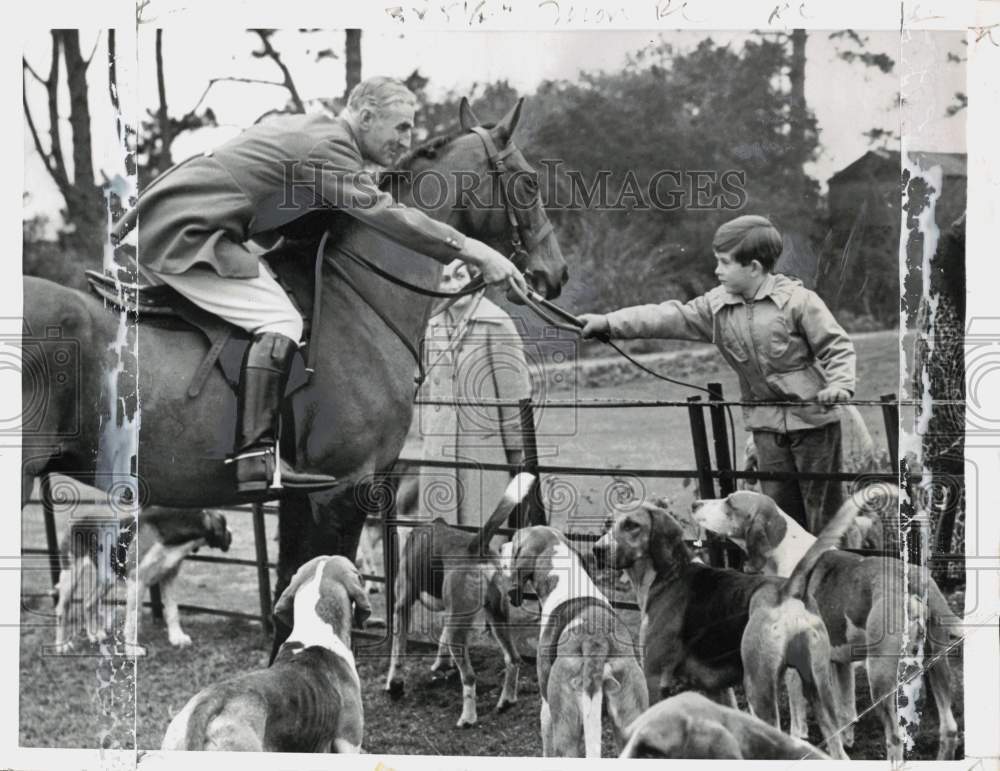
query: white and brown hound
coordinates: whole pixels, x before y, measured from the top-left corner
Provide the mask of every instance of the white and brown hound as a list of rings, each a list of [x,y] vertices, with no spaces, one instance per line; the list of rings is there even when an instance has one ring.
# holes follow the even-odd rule
[[[884,728],[888,759],[902,760],[902,734],[893,693],[897,689],[899,660],[903,648],[907,603],[911,619],[917,617],[921,599],[907,588],[920,582],[914,566],[907,577],[902,561],[885,557],[867,557],[833,549],[821,555],[806,573],[808,605],[824,619],[832,645],[835,680],[839,690],[840,724],[847,726],[856,722],[853,662],[865,662],[873,702]],[[765,495],[742,490],[723,499],[696,501],[693,515],[704,528],[729,538],[747,553],[748,564],[769,575],[788,576],[797,570],[816,539]],[[955,617],[934,581],[930,578],[926,596],[927,623],[925,657],[938,658],[958,635],[960,621]],[[952,681],[948,661],[939,661],[927,671],[941,726],[938,759],[952,759],[955,751],[958,729],[952,710]],[[804,731],[805,707],[791,686],[789,702],[792,713],[792,732],[800,736]],[[838,515],[857,508],[859,497],[847,500]],[[849,744],[853,742],[853,730],[847,727],[844,740]]]
[[[795,668],[803,679],[831,756],[846,759],[834,720],[836,705],[830,677],[830,642],[822,621],[804,606],[805,583],[797,572],[791,579],[748,575],[732,570],[714,568],[695,562],[684,541],[681,527],[668,512],[646,503],[613,513],[613,526],[593,547],[599,563],[628,571],[641,612],[640,647],[651,702],[660,701],[673,686],[684,685],[709,692],[720,703],[733,704],[729,689],[742,681],[752,710],[761,719],[779,728],[778,690],[785,668]],[[810,550],[808,564],[837,542],[850,522],[846,516],[832,523],[822,539]]]
[[[174,584],[184,559],[204,546],[228,551],[232,538],[223,514],[210,510],[151,507],[142,510],[138,518],[124,518],[118,521],[81,517],[72,521],[61,543],[61,572],[56,590],[57,600],[56,651],[64,651],[73,646],[70,631],[70,612],[75,595],[86,585],[87,590],[83,598],[86,633],[91,642],[100,642],[108,638],[112,616],[103,609],[103,600],[117,578],[124,577],[127,583],[124,639],[128,650],[142,655],[144,649],[137,645],[138,617],[146,588],[159,585],[170,644],[179,647],[190,645],[191,639],[181,628]],[[92,570],[95,577],[91,583],[85,579]]]
[[[551,527],[537,526],[518,531],[502,550],[505,571],[511,576],[512,603],[518,606],[525,581],[532,584],[541,604],[540,632],[537,657],[537,665],[541,703],[541,731],[544,757],[601,757],[602,708],[606,708],[620,749],[625,739],[624,729],[646,709],[649,699],[631,633],[617,617],[610,604],[590,578],[578,554],[560,532]]]
[[[783,760],[830,759],[827,755],[806,742],[789,735],[753,716],[733,708],[721,705],[695,692],[688,691],[655,704],[628,728],[629,741],[621,754],[622,758]]]
[[[505,582],[497,553],[490,546],[490,541],[530,490],[535,478],[522,472],[509,484],[500,503],[478,533],[468,533],[450,526],[440,518],[412,530],[403,549],[397,574],[391,656],[385,689],[394,699],[402,696],[405,685],[399,670],[399,661],[405,651],[411,610],[418,601],[431,610],[446,612],[433,672],[441,669],[449,656],[458,665],[463,687],[463,708],[456,726],[467,727],[477,723],[476,680],[469,655],[468,640],[471,631],[480,627],[483,619],[500,646],[505,660],[505,679],[496,709],[501,712],[517,702],[518,676],[521,659],[510,633],[508,618],[509,606]]]
[[[360,752],[364,726],[361,686],[351,648],[351,622],[361,628],[372,610],[358,569],[343,556],[320,556],[300,567],[275,605],[274,618],[292,629],[269,668],[239,675],[208,687],[190,699],[168,726],[162,745],[162,750],[209,750],[275,752]]]

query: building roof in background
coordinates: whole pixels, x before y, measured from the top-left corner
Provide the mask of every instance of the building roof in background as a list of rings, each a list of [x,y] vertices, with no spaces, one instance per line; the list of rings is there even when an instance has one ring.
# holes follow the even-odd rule
[[[889,170],[899,171],[901,163],[901,155],[899,151],[878,149],[869,151],[843,169],[832,175],[829,180],[831,184],[844,181],[882,174]],[[967,156],[963,153],[947,153],[916,151],[909,151],[909,158],[924,170],[933,166],[940,166],[945,177],[967,177]]]

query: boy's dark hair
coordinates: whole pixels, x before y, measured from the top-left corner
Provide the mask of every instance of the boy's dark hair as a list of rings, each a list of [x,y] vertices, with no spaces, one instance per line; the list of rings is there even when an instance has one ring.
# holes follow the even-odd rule
[[[757,215],[744,215],[728,222],[719,227],[713,239],[713,251],[731,253],[732,258],[741,265],[748,265],[756,259],[768,273],[772,272],[775,264],[782,251],[782,237],[776,228],[767,218]]]

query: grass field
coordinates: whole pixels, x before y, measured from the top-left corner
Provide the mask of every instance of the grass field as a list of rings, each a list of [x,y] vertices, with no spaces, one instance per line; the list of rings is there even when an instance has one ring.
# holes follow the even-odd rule
[[[24,746],[70,747],[125,746],[157,748],[171,716],[198,690],[229,675],[264,665],[271,646],[256,622],[189,613],[181,618],[195,645],[188,649],[172,649],[163,630],[145,613],[140,635],[150,654],[134,666],[120,658],[102,658],[84,644],[75,656],[48,656],[43,648],[54,640],[50,577],[44,559],[26,558],[24,571],[20,674],[21,742]],[[503,715],[492,714],[503,670],[494,645],[484,637],[473,657],[479,678],[479,726],[461,731],[453,727],[460,710],[461,688],[456,675],[436,681],[428,671],[431,657],[414,656],[404,665],[409,689],[403,699],[393,703],[381,690],[387,660],[379,650],[359,650],[358,658],[365,694],[366,750],[373,753],[426,754],[539,755],[537,686],[532,664],[522,668],[520,704]],[[543,411],[538,442],[546,462],[606,467],[692,468],[693,462],[686,410],[675,409]],[[254,569],[187,561],[179,582],[181,602],[257,614],[259,607]],[[896,391],[898,348],[894,333],[858,337],[859,398],[868,399]],[[598,527],[611,478],[564,477],[575,486],[574,505],[553,513],[554,523],[575,531]],[[614,388],[587,389],[580,397],[684,399],[689,391],[645,379]],[[853,758],[884,758],[881,731],[873,715],[866,715],[859,725]],[[235,539],[229,556],[254,559],[253,536],[249,514],[235,512],[228,515]],[[913,759],[934,757],[937,727],[933,707],[926,707]],[[40,508],[30,504],[23,513],[24,547],[45,546]],[[663,494],[684,502],[693,492],[674,479],[662,483],[645,480],[640,493]],[[708,367],[699,374],[699,382],[720,381],[731,399],[739,394],[735,378],[723,367]],[[886,441],[880,412],[863,410],[878,446]],[[274,560],[276,518],[267,516],[268,548]],[[859,673],[858,712],[868,706],[867,686]],[[529,626],[522,632],[521,649],[529,653],[534,632]],[[960,681],[956,690],[955,710],[961,726],[962,690]],[[60,533],[71,512],[56,511]],[[375,615],[384,617],[381,595],[375,595]],[[960,655],[952,664],[958,681],[962,674]],[[624,613],[624,622],[635,628],[636,614]],[[743,442],[737,413],[737,448]],[[961,594],[955,594],[951,602],[961,610]]]

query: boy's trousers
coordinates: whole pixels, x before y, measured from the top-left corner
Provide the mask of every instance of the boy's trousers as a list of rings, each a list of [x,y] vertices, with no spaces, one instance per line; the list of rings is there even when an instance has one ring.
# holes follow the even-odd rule
[[[838,420],[820,427],[779,433],[754,429],[753,434],[758,456],[758,469],[762,472],[841,473],[841,428]],[[812,534],[817,535],[843,504],[843,482],[811,480],[760,480],[762,492],[774,499],[778,506],[802,525]]]

